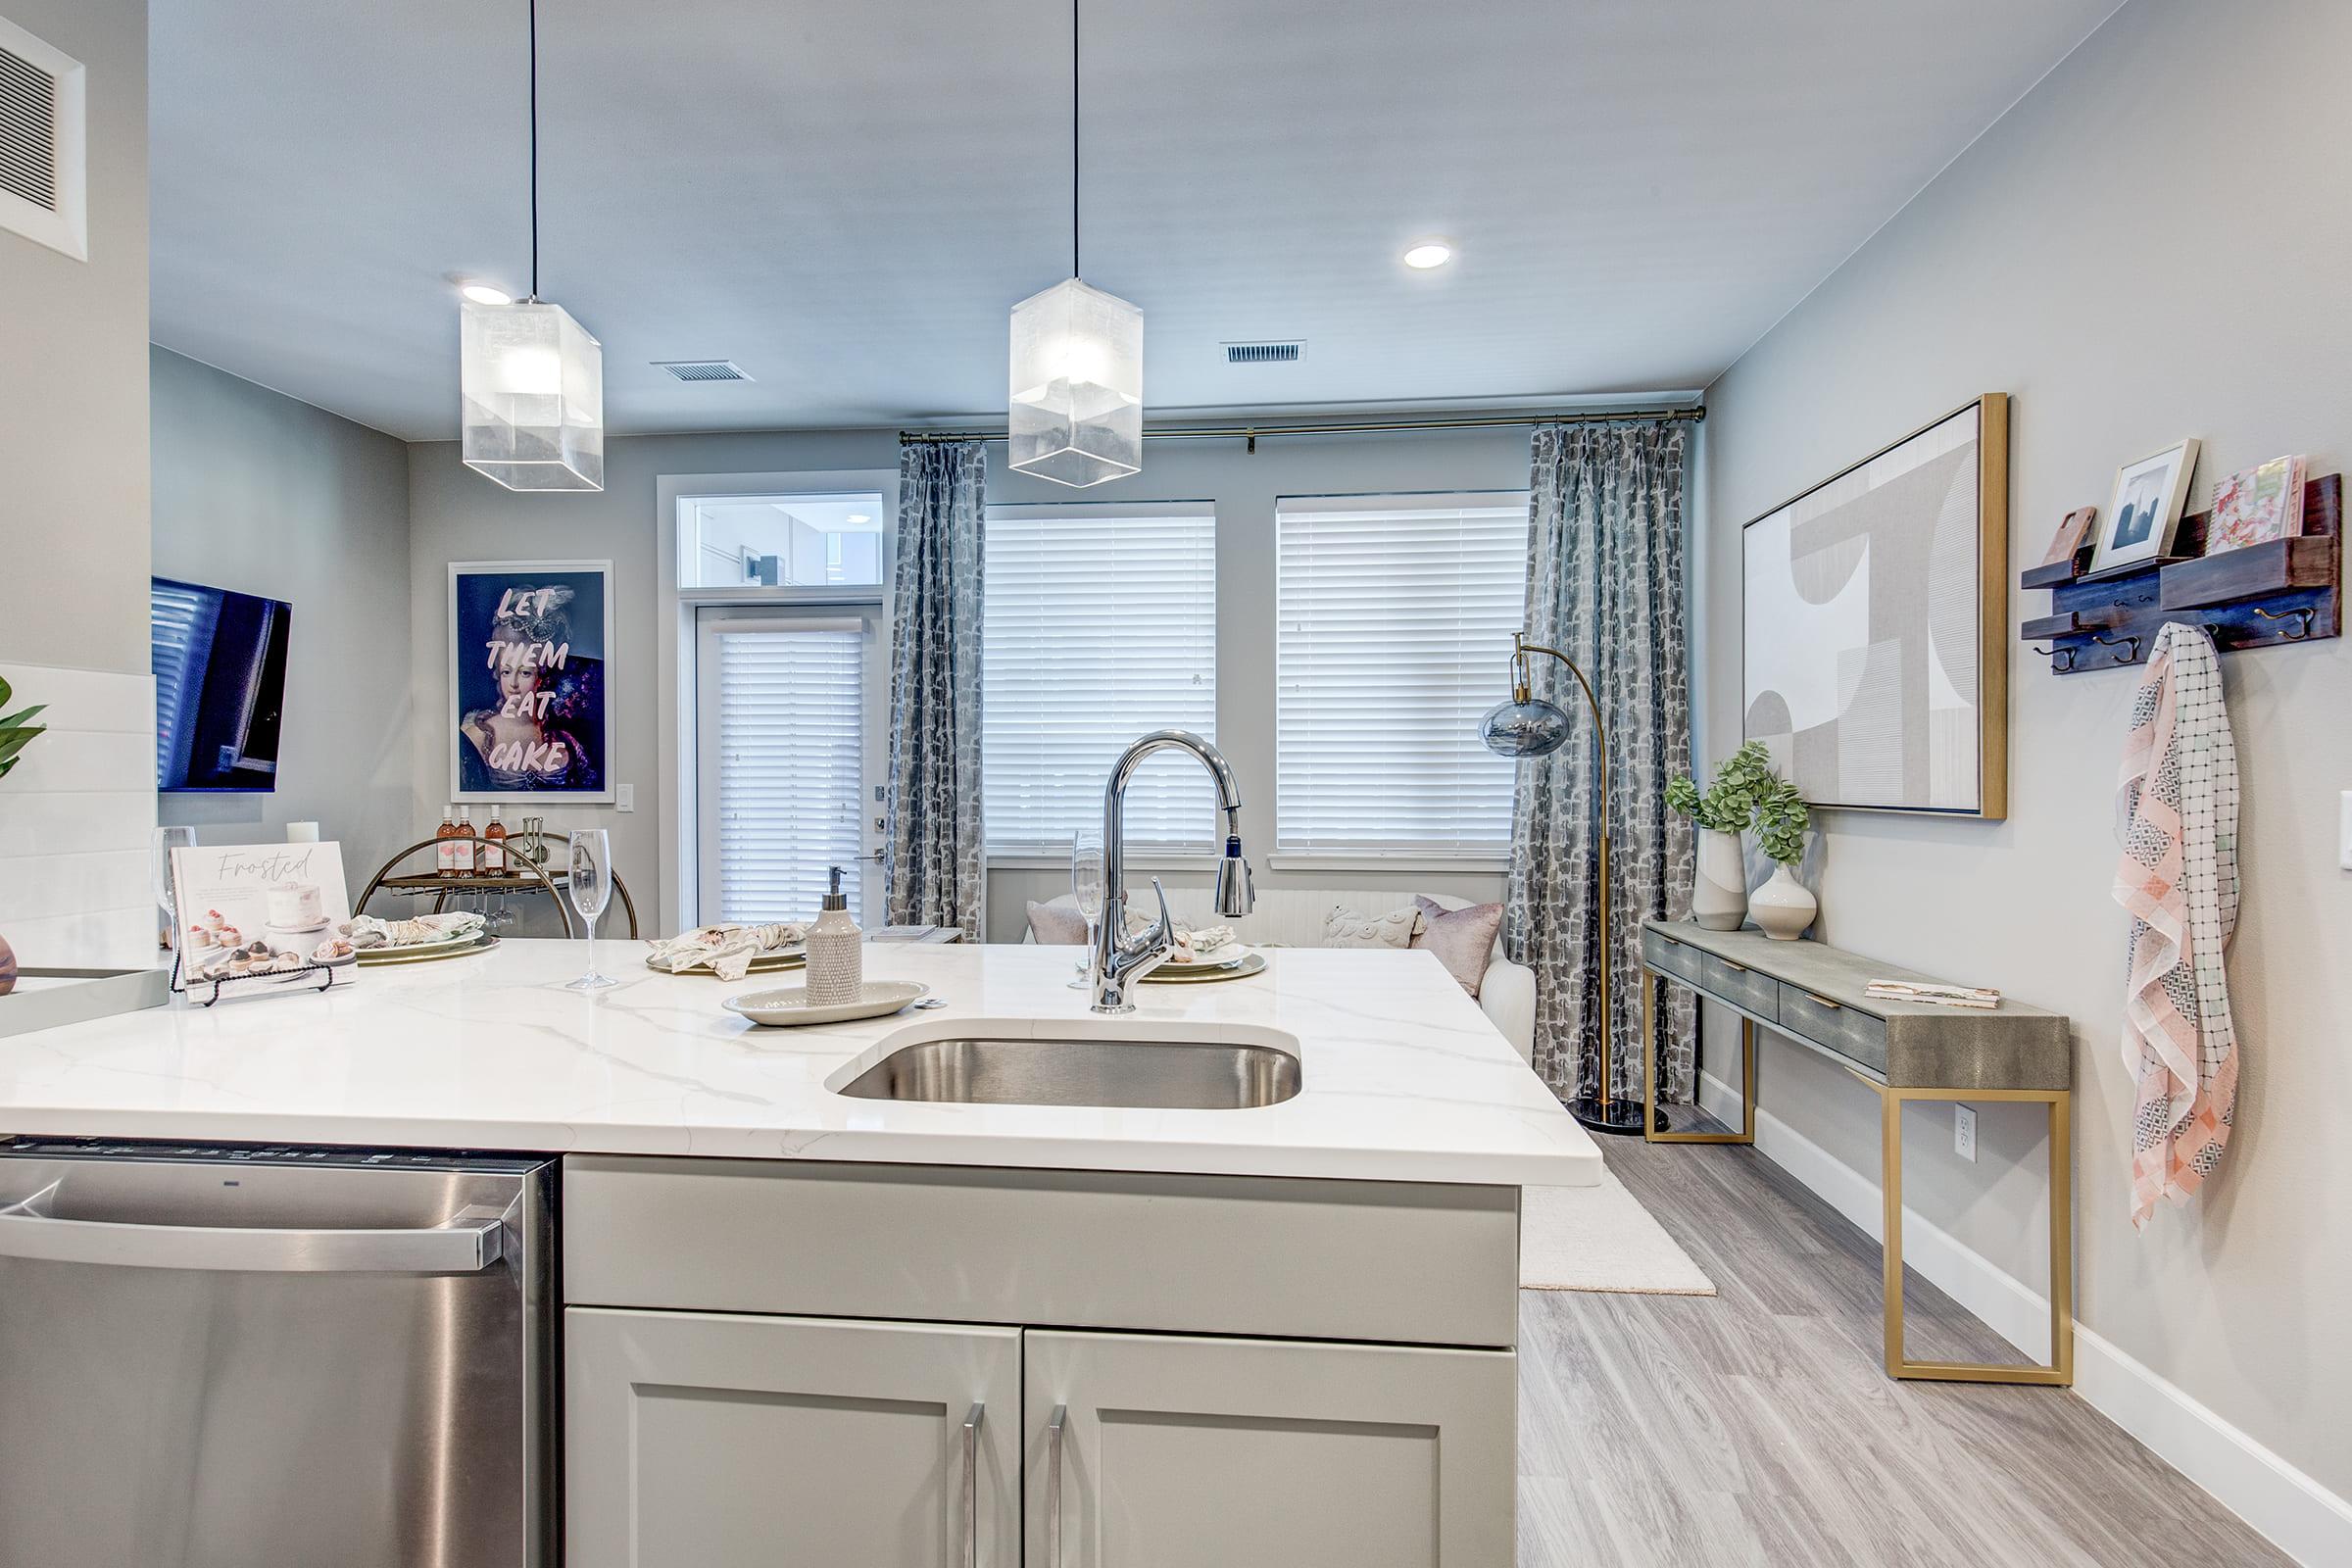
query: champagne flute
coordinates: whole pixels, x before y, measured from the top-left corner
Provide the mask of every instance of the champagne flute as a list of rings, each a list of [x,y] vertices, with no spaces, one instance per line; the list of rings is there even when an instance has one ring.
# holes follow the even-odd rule
[[[1079,911],[1086,922],[1088,932],[1086,954],[1077,966],[1077,974],[1067,988],[1082,989],[1089,985],[1098,939],[1098,927],[1105,900],[1105,873],[1103,846],[1099,828],[1082,828],[1073,837],[1071,853],[1072,890]]]
[[[154,897],[167,917],[168,947],[177,960],[182,939],[176,902],[176,890],[173,877],[172,853],[175,849],[195,847],[196,841],[195,829],[188,826],[158,826],[152,836],[151,875]]]
[[[588,955],[588,970],[563,988],[577,991],[598,991],[620,983],[597,972],[595,964],[595,925],[610,900],[611,882],[609,867],[610,847],[608,829],[574,829],[569,836],[569,866],[565,892],[585,925]]]

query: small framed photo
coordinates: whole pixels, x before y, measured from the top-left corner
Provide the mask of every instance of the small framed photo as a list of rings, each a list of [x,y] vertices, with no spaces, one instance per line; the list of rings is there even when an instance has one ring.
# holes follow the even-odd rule
[[[2060,525],[2043,559],[2042,565],[2053,565],[2073,561],[2086,541],[2098,511],[2096,507],[2083,507],[2069,513]]]
[[[2128,570],[2172,553],[2199,451],[2199,442],[2192,438],[2119,468],[2107,521],[2098,529],[2096,546],[2087,575],[2093,577]]]

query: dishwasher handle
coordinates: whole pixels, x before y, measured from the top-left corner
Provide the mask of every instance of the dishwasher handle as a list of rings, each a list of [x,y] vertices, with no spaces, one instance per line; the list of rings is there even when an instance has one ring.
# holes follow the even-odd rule
[[[0,1257],[125,1267],[222,1272],[338,1274],[468,1274],[485,1270],[504,1256],[503,1220],[466,1213],[436,1227],[414,1229],[284,1229],[172,1226],[57,1218],[19,1210],[0,1214]]]

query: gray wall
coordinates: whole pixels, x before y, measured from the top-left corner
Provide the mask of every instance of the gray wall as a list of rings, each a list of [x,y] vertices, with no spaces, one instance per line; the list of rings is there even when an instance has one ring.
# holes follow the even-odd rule
[[[76,261],[9,231],[0,235],[0,660],[131,673],[148,671],[148,284],[145,0],[9,0],[8,19],[81,62],[87,70],[89,262]]]
[[[276,789],[267,794],[167,794],[161,798],[162,821],[196,825],[209,842],[277,839],[289,820],[317,820],[325,837],[342,840],[352,894],[384,858],[417,834],[411,776],[408,460],[403,442],[158,347],[151,355],[154,473],[153,565],[156,573],[286,601],[294,607],[283,739]]]
[[[612,828],[615,860],[650,922],[660,883],[656,692],[657,476],[667,474],[896,468],[895,431],[868,430],[615,438],[608,445],[608,489],[599,495],[519,495],[466,470],[451,443],[411,448],[413,684],[416,741],[413,778],[419,816],[447,797],[446,563],[455,560],[612,557],[616,568],[612,679],[616,705],[613,779],[637,786],[634,813],[592,806],[550,810],[551,825]],[[1313,871],[1286,876],[1266,870],[1273,796],[1274,502],[1279,495],[1523,488],[1527,479],[1527,432],[1509,429],[1334,441],[1265,441],[1252,457],[1237,442],[1154,442],[1141,476],[1089,490],[1086,499],[1106,501],[1213,500],[1218,512],[1219,740],[1240,772],[1255,858],[1265,886],[1415,888],[1478,899],[1499,898],[1502,877],[1493,872]],[[1019,940],[1026,902],[1065,890],[1066,870],[992,869],[988,929],[992,940]],[[999,446],[991,449],[990,500],[1004,503],[1069,501],[1076,492],[1007,472]],[[1497,699],[1508,677],[1497,660]],[[1206,879],[1182,871],[1171,882]]]
[[[2296,451],[2326,474],[2352,457],[2352,302],[2345,264],[2352,124],[2339,68],[2352,53],[2352,10],[2333,0],[2137,0],[2121,12],[1712,388],[1701,611],[1701,753],[1720,759],[1740,739],[1739,526],[1785,497],[1984,391],[2013,394],[2012,563],[2036,563],[2064,512],[2090,502],[2105,508],[2115,466],[2191,434],[2205,443],[2194,508],[2206,505],[2211,475]],[[2335,1493],[2352,1495],[2352,1356],[2344,1353],[2343,1303],[2352,1298],[2352,1211],[2343,1200],[2352,1011],[2352,875],[2336,868],[2336,793],[2352,785],[2352,645],[2337,641],[2224,656],[2245,793],[2239,849],[2247,892],[2230,968],[2245,1072],[2228,1162],[2202,1199],[2135,1236],[2127,1217],[2132,1082],[2119,1052],[2124,915],[2108,895],[2117,860],[2110,807],[2134,672],[2053,677],[2042,659],[2011,646],[2011,816],[2001,824],[1828,812],[1822,931],[1833,943],[2066,1010],[2078,1023],[2080,1320]],[[1948,1111],[1915,1119],[1905,1197],[1918,1211],[2019,1279],[2043,1288],[2039,1117],[1987,1105],[1975,1166],[1954,1157]],[[1793,1048],[1778,1042],[1763,1060],[1762,1105],[1875,1182],[1876,1099]],[[2046,594],[2016,592],[2012,620],[2046,612]]]

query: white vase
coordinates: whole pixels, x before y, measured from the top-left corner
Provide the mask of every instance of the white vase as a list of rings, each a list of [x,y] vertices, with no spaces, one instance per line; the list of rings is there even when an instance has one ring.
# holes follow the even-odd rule
[[[1787,941],[1798,939],[1813,922],[1818,910],[1817,899],[1792,874],[1789,866],[1784,863],[1777,866],[1774,875],[1751,895],[1748,906],[1758,925],[1770,939]]]
[[[1728,931],[1739,929],[1748,909],[1740,836],[1736,833],[1699,828],[1690,916],[1704,929]]]

